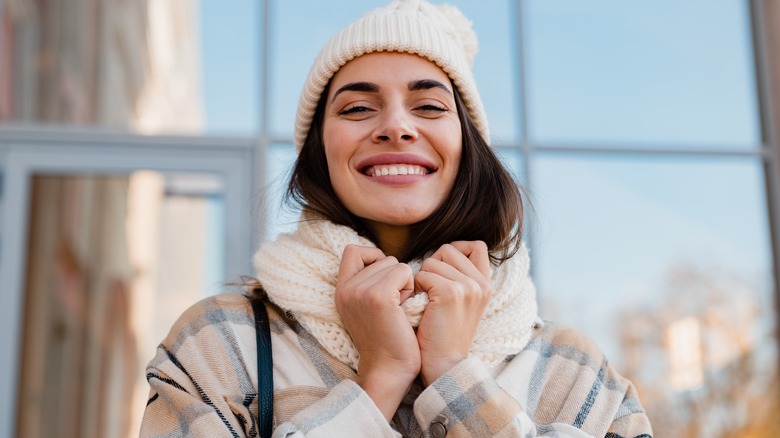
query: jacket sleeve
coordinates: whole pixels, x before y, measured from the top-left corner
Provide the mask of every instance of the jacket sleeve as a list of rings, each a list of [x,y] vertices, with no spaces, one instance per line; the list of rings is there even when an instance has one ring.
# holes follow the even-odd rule
[[[544,423],[537,418],[532,419],[518,400],[504,390],[477,358],[469,358],[460,363],[425,389],[414,404],[415,417],[426,436],[439,437],[464,437],[479,436],[502,437],[556,437],[583,438],[597,436],[651,438],[652,434],[647,417],[641,409],[631,409],[632,398],[628,397],[614,413],[609,428],[610,434],[593,435],[563,418],[556,418]]]
[[[640,404],[636,390],[632,383],[628,388],[619,408],[614,420],[610,425],[607,436],[618,438],[622,437],[639,438],[652,438],[652,428],[648,417]]]

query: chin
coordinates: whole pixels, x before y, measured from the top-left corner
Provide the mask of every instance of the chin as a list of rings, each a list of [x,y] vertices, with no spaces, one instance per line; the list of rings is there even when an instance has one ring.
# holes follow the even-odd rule
[[[384,202],[376,202],[366,203],[360,206],[353,205],[354,209],[348,205],[347,208],[359,217],[371,222],[387,226],[400,227],[407,227],[423,221],[435,212],[438,207],[432,208],[430,202],[423,205],[415,205],[407,196],[404,200],[398,198],[390,200],[385,197]]]
[[[425,212],[427,213],[395,215],[378,217],[367,218],[374,222],[386,225],[399,227],[410,226],[420,222],[424,220],[432,214],[432,212]]]

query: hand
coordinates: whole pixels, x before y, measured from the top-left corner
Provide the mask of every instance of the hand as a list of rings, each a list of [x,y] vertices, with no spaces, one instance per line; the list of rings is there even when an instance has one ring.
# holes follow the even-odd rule
[[[408,265],[399,263],[395,257],[389,257],[376,248],[349,245],[345,248],[339,268],[335,293],[335,304],[347,331],[351,336],[360,355],[357,382],[368,394],[389,421],[420,370],[420,351],[414,331],[400,304],[414,293],[414,282],[411,269]]]
[[[421,377],[424,385],[427,386],[461,361],[467,357],[482,315],[489,301],[492,292],[490,282],[492,270],[486,244],[481,241],[458,241],[443,246],[423,262],[421,269],[414,278],[417,289],[427,292],[430,301],[420,322],[417,332],[417,339],[420,347],[421,361]]]

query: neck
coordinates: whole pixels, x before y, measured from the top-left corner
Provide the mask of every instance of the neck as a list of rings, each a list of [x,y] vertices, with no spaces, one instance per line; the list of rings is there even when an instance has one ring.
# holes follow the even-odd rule
[[[378,240],[377,244],[382,251],[386,254],[400,259],[404,252],[408,238],[409,230],[409,226],[399,226],[369,221],[367,224]]]

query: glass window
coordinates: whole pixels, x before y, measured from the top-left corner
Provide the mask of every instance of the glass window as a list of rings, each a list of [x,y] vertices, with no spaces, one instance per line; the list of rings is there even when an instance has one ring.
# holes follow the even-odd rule
[[[487,8],[483,3],[466,0],[456,0],[445,2],[458,7],[471,22],[478,39],[478,50],[474,64],[474,75],[488,118],[490,134],[494,140],[505,142],[516,140],[520,134],[516,101],[519,97],[516,78],[517,64],[515,37],[516,29],[513,25],[515,16],[514,2],[508,0],[494,1]]]
[[[260,115],[260,99],[265,97],[260,94],[259,80],[260,54],[260,9],[263,3],[253,0],[234,0],[228,3],[217,0],[200,0],[199,21],[202,30],[201,45],[202,84],[204,107],[204,133],[222,135],[256,135],[259,129]]]
[[[525,169],[525,160],[521,150],[517,148],[509,147],[494,147],[494,151],[501,162],[504,166],[512,175],[515,180],[520,186],[525,187],[527,184],[527,173]]]
[[[270,72],[271,78],[271,132],[279,138],[291,138],[294,125],[294,119],[300,93],[314,59],[324,44],[342,27],[372,9],[387,4],[385,0],[373,0],[359,3],[359,8],[353,0],[325,1],[287,2],[277,1],[272,3],[271,36],[272,43]],[[459,7],[472,22],[479,39],[479,49],[474,65],[475,76],[487,111],[492,137],[502,139],[513,139],[516,135],[515,88],[512,81],[512,73],[516,67],[512,53],[512,10],[507,0],[503,0],[488,8],[476,3],[462,0],[448,2]]]
[[[224,277],[224,190],[220,177],[208,174],[163,174],[144,170],[127,175],[36,175],[32,182],[26,282],[18,398],[17,436],[102,437],[136,437],[149,391],[144,368],[178,316],[196,301],[222,289],[218,284]]]
[[[689,147],[755,148],[760,142],[756,101],[748,2],[727,0],[628,2],[617,0],[603,0],[584,2],[573,0],[530,0],[524,3],[524,20],[527,49],[527,82],[529,135],[535,142],[580,145],[606,144],[683,145]]]
[[[122,7],[101,7],[102,3],[67,0],[47,7],[37,7],[31,2],[3,2],[1,27],[6,41],[0,57],[0,122],[13,122],[97,126],[148,134],[167,133],[184,134],[255,135],[258,125],[258,14],[256,2],[243,0],[226,5],[215,0],[168,2],[125,2]]]
[[[299,216],[298,212],[285,205],[283,199],[297,155],[295,147],[290,144],[274,144],[269,150],[266,170],[268,177],[268,183],[264,188],[263,198],[265,210],[263,215],[265,220],[265,239],[272,239],[282,232],[293,231],[296,227]]]
[[[311,66],[320,49],[337,31],[363,14],[386,3],[382,0],[362,1],[359,5],[349,0],[335,0],[327,2],[309,1],[271,1],[271,56],[273,60],[269,66],[270,82],[270,124],[273,135],[283,138],[292,138],[295,115],[300,94]]]
[[[774,290],[761,163],[754,159],[714,158],[708,159],[550,156],[544,155],[533,163],[536,184],[531,195],[541,224],[535,231],[537,276],[542,316],[576,328],[594,338],[617,368],[635,383],[658,436],[689,436],[683,433],[689,425],[700,425],[703,433],[691,436],[743,436],[732,429],[766,420],[764,409],[748,412],[744,408],[772,394],[770,385],[776,377]]]
[[[2,225],[4,218],[5,194],[6,180],[4,170],[2,164],[2,158],[0,158],[0,230],[3,229]],[[2,245],[3,237],[2,233],[0,231],[0,246]],[[0,259],[0,263],[3,263],[2,259]]]

